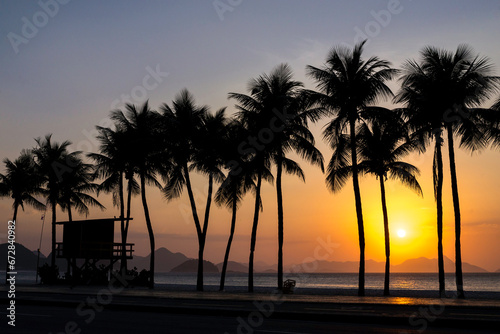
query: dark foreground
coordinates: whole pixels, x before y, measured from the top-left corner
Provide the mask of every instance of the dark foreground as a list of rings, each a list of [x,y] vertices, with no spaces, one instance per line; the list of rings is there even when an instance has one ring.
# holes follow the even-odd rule
[[[389,298],[375,297],[286,295],[274,293],[257,294],[237,293],[199,293],[192,291],[162,291],[142,289],[113,290],[108,287],[94,287],[70,289],[66,287],[54,288],[38,287],[18,287],[16,294],[16,327],[9,326],[6,307],[0,308],[0,333],[7,333],[222,333],[423,333],[500,333],[500,300],[465,300],[395,297]],[[7,305],[8,300],[4,288],[1,297],[2,305]]]
[[[350,323],[333,321],[321,321],[299,320],[272,318],[266,319],[258,326],[252,326],[247,323],[239,322],[234,317],[210,315],[175,314],[160,312],[142,312],[110,309],[99,313],[94,320],[87,324],[83,322],[73,327],[67,324],[73,320],[78,320],[74,309],[69,307],[38,306],[28,305],[20,308],[19,321],[15,327],[1,333],[106,333],[237,333],[273,333],[277,334],[328,333],[421,333],[421,331],[412,326],[404,325]],[[498,333],[498,331],[486,330],[429,327],[424,333]]]

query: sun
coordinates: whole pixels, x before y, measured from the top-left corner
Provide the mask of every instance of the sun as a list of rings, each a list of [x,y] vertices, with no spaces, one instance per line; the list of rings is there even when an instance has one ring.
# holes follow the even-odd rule
[[[406,231],[403,229],[399,229],[397,232],[398,237],[402,238],[406,236]]]

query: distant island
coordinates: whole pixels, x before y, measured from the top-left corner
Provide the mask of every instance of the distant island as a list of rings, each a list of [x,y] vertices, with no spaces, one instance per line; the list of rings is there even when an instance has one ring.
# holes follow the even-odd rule
[[[173,268],[170,272],[185,273],[197,273],[198,267],[198,260],[196,259],[190,259],[177,266]],[[212,262],[204,260],[203,263],[203,268],[205,273],[219,273],[218,269]]]

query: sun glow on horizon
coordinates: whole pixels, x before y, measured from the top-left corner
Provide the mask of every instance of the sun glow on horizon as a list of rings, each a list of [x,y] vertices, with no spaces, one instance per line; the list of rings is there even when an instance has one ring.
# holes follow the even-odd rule
[[[406,236],[406,231],[403,229],[399,229],[397,232],[398,237],[403,238]]]

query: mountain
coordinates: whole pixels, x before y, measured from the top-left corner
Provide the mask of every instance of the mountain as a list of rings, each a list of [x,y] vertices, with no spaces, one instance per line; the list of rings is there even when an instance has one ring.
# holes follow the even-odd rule
[[[190,259],[183,254],[178,252],[174,253],[163,247],[155,250],[155,272],[169,272],[175,267],[181,264]],[[130,269],[136,266],[140,272],[143,269],[149,269],[150,263],[150,255],[144,257],[140,256],[134,256],[132,260],[128,260],[127,267]]]
[[[248,266],[244,264],[242,264],[238,262],[232,261],[228,261],[227,268],[227,272],[232,272],[247,273],[248,271]],[[222,261],[221,263],[220,263],[216,265],[219,271],[222,271],[223,263]]]
[[[438,266],[437,259],[430,259],[423,257],[413,259],[409,259],[398,265],[392,266],[391,270],[394,272],[438,272]],[[462,268],[463,272],[473,273],[488,272],[488,271],[480,267],[470,264],[466,262],[462,262]],[[452,260],[445,256],[444,261],[445,272],[449,272],[451,273],[455,271],[455,264]]]
[[[196,273],[198,269],[198,260],[194,259],[190,259],[175,267],[170,271],[172,272],[187,273]],[[203,269],[205,273],[218,273],[219,271],[218,269],[212,262],[204,260],[203,263]]]
[[[254,271],[260,273],[266,272],[267,273],[277,272],[277,264],[269,264],[263,261],[258,261],[254,262]]]
[[[359,269],[359,261],[346,261],[342,262],[336,261],[328,261],[322,260],[320,261],[313,261],[299,265],[295,265],[288,267],[288,270],[292,272],[307,272],[311,273],[315,272],[320,273],[357,273]],[[366,272],[384,272],[385,263],[379,262],[372,260],[365,260],[365,268]]]
[[[332,273],[356,273],[359,269],[359,261],[347,261],[343,262],[335,261],[326,261],[314,261],[298,265],[288,267],[286,271],[297,272],[303,272]],[[438,271],[437,259],[430,259],[423,257],[412,259],[407,260],[400,264],[396,265],[391,265],[391,273],[397,272],[402,273],[406,272],[423,273],[432,273]],[[365,264],[366,268],[366,272],[377,273],[383,273],[385,270],[385,262],[380,262],[372,260],[366,260]],[[464,262],[462,264],[463,272],[472,273],[488,272],[488,271],[480,267]],[[455,270],[455,263],[450,259],[445,257],[444,261],[445,267],[445,272],[453,273]]]
[[[36,251],[31,251],[21,244],[15,243],[15,266],[16,270],[36,270],[37,262],[37,258]],[[6,266],[7,258],[8,243],[3,243],[5,244],[0,244],[0,270],[4,270]],[[45,258],[41,253],[40,260],[40,266],[45,259]]]
[[[170,272],[175,268],[181,272],[197,272],[197,261],[189,258],[183,254],[178,252],[174,253],[163,247],[155,250],[155,268],[156,272]],[[326,261],[322,260],[284,267],[285,272],[334,273],[357,273],[359,269],[358,261]],[[400,272],[433,273],[437,272],[437,259],[431,259],[423,257],[410,259],[396,265],[391,265],[391,272]],[[16,244],[16,269],[21,270],[35,270],[37,262],[37,251],[31,251],[21,244]],[[139,271],[143,269],[149,269],[149,255],[144,257],[135,255],[133,259],[128,261],[128,268],[137,267]],[[385,262],[379,262],[372,260],[367,260],[365,264],[367,273],[384,273]],[[255,272],[264,273],[272,273],[276,272],[276,265],[272,265],[258,260],[255,264]],[[228,261],[228,272],[248,272],[248,264],[232,261]],[[463,261],[462,265],[464,273],[479,273],[488,271],[478,266]],[[7,258],[7,249],[8,243],[0,244],[0,270],[4,270]],[[205,261],[206,272],[219,272],[222,268],[222,262],[215,266],[212,262]],[[446,256],[444,260],[445,268],[445,272],[452,274],[455,270],[454,262]],[[61,272],[66,270],[67,264],[65,259],[57,259],[56,262]],[[50,263],[50,254],[46,257],[41,253],[39,267],[46,263]],[[115,269],[119,267],[119,261],[114,265]],[[500,272],[499,268],[496,272]]]

